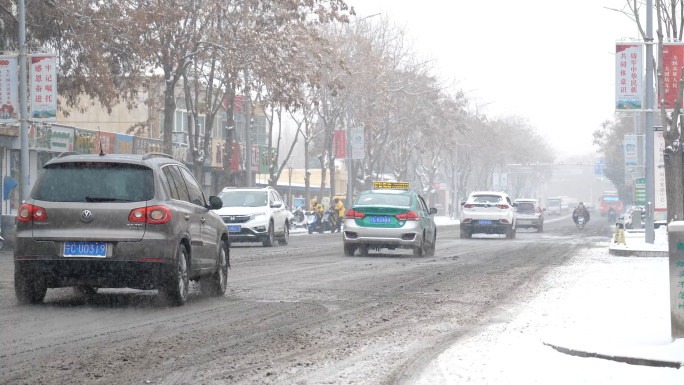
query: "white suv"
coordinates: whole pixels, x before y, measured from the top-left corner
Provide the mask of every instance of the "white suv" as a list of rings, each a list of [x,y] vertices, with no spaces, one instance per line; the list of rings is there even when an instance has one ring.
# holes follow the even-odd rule
[[[289,240],[289,213],[285,208],[282,198],[272,187],[265,188],[225,188],[219,195],[223,203],[223,207],[216,211],[226,225],[229,233],[229,241],[234,242],[262,242],[263,246],[268,247],[272,246],[277,240],[280,245],[287,245]]]
[[[487,191],[471,193],[467,201],[462,203],[463,207],[460,218],[460,238],[471,238],[473,233],[498,234],[505,234],[507,239],[514,239],[516,232],[516,203],[512,203],[510,198],[506,193]]]

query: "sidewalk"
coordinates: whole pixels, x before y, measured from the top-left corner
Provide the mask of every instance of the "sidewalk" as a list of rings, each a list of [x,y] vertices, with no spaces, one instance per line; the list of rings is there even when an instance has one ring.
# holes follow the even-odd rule
[[[668,262],[667,258],[623,258],[609,255],[607,242],[585,250],[568,264],[558,267],[548,275],[537,290],[533,299],[527,303],[515,304],[500,309],[502,322],[492,324],[479,334],[463,339],[437,357],[426,368],[417,383],[422,385],[466,383],[483,384],[654,384],[684,384],[684,368],[660,367],[642,365],[656,363],[678,367],[684,364],[684,338],[673,342],[670,336]],[[560,352],[548,345],[554,346],[564,351],[607,358],[585,358]],[[608,357],[615,359],[623,358],[635,364],[614,361]]]

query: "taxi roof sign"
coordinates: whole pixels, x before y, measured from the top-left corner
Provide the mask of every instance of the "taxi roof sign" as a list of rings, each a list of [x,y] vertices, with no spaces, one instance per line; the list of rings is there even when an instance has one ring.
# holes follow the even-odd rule
[[[408,182],[381,182],[375,181],[373,184],[373,189],[394,189],[409,190],[410,188],[410,183]]]

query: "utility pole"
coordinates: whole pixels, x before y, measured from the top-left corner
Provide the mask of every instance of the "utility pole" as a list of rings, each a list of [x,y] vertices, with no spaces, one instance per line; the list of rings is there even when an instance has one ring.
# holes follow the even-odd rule
[[[653,0],[647,0],[646,9],[646,87],[646,157],[645,161],[646,169],[646,207],[647,211],[645,233],[645,242],[653,244],[655,237],[654,226],[654,204],[655,196],[654,192],[655,188],[654,181],[654,125],[653,121],[654,103],[653,74],[654,76],[653,61]]]
[[[353,183],[354,179],[353,170],[353,166],[351,138],[351,128],[350,115],[349,108],[347,108],[346,127],[345,137],[346,144],[347,166],[348,175],[347,176],[348,180],[347,185],[347,198],[346,200],[347,204],[347,208],[351,208],[352,204],[353,196]]]
[[[248,68],[244,70],[245,86],[244,98],[245,120],[245,135],[246,157],[245,161],[246,175],[246,187],[253,187],[252,176],[252,156],[251,119],[250,92],[248,92],[249,78]]]
[[[20,143],[21,147],[20,152],[21,165],[20,170],[21,197],[22,201],[28,200],[30,191],[29,180],[29,135],[27,105],[27,71],[26,67],[27,63],[27,59],[25,39],[25,4],[24,0],[19,0],[18,3],[18,35],[19,53],[18,57],[19,63],[19,88],[20,110]]]

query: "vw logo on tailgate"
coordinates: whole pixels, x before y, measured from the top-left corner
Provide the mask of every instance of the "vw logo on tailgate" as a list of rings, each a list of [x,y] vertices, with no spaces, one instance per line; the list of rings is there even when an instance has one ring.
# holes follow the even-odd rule
[[[88,223],[92,221],[93,215],[91,211],[89,210],[84,210],[81,214],[80,216],[82,221],[86,223]]]

